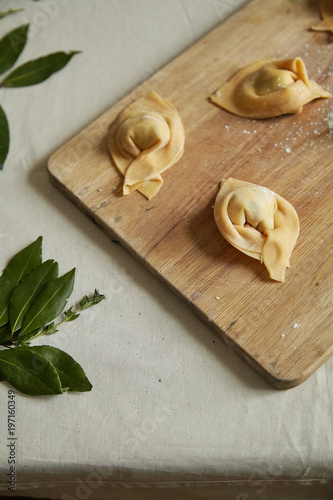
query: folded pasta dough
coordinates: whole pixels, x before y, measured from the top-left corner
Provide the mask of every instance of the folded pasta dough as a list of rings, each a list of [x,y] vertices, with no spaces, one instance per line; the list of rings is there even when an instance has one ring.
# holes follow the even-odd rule
[[[229,243],[242,252],[264,263],[272,279],[283,282],[285,278],[285,269],[290,266],[289,259],[299,234],[299,223],[298,216],[293,206],[282,197],[265,187],[232,178],[228,178],[222,182],[221,187],[216,198],[214,208],[214,217],[219,230],[224,237]]]
[[[167,100],[162,98],[156,93],[152,91],[146,95],[136,100],[122,111],[115,120],[107,137],[107,145],[112,158],[117,168],[124,175],[123,194],[127,195],[137,190],[149,199],[156,195],[162,185],[163,181],[161,174],[179,160],[183,153],[185,136],[182,121],[175,107]]]
[[[321,15],[322,19],[323,20],[311,28],[313,29],[311,30],[318,31],[327,31],[333,33],[333,1],[331,0],[320,0],[319,3],[319,8]]]
[[[226,110],[236,115],[256,119],[268,118],[285,114],[302,112],[303,106],[316,98],[327,98],[332,96],[314,81],[309,79],[305,65],[300,57],[290,59],[280,60],[267,59],[254,62],[241,70],[232,78],[218,89],[210,98],[213,103]]]

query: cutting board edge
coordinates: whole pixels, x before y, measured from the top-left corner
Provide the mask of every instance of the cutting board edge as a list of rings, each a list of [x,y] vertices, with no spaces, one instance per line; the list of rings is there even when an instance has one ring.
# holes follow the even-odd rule
[[[218,325],[203,315],[201,310],[196,308],[194,304],[189,304],[188,300],[185,302],[190,305],[201,322],[211,331],[219,337],[229,349],[247,363],[250,367],[275,388],[281,390],[286,390],[294,388],[302,384],[314,374],[329,359],[333,356],[333,347],[325,352],[325,353],[321,358],[317,358],[316,362],[304,369],[304,367],[298,374],[298,369],[290,370],[290,376],[281,374],[279,375],[273,372],[262,363],[258,362],[250,353],[242,348],[232,337],[228,336],[227,331],[222,330]]]

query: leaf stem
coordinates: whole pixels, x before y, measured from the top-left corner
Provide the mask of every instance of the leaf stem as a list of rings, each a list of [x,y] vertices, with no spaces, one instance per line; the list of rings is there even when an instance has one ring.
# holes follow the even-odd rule
[[[0,12],[0,19],[1,19],[7,16],[24,10],[25,9],[21,8],[15,9],[11,8],[6,11],[4,11]]]
[[[80,302],[78,307],[74,311],[72,306],[66,311],[64,311],[64,318],[56,324],[52,323],[43,327],[43,329],[33,337],[29,338],[29,342],[43,335],[49,335],[53,334],[57,332],[58,327],[64,323],[72,321],[78,318],[81,312],[86,309],[94,305],[98,304],[101,300],[106,299],[104,295],[99,294],[98,290],[95,289],[93,297],[89,298],[88,296],[84,296]],[[24,341],[24,337],[20,340]]]

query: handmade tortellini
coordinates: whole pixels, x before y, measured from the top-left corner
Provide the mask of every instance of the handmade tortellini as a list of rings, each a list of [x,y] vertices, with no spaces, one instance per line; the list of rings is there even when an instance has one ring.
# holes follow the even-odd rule
[[[331,33],[333,33],[333,1],[331,0],[320,0],[319,3],[319,8],[321,15],[322,19],[323,20],[311,28],[313,29],[311,30],[318,31],[327,31]]]
[[[230,80],[219,88],[210,98],[213,103],[226,110],[236,115],[256,119],[267,118],[292,113],[300,113],[304,105],[317,98],[327,98],[332,96],[315,82],[309,79],[305,65],[302,59],[298,57],[293,59],[278,60],[268,59],[255,62],[242,69]]]
[[[285,271],[289,264],[289,259],[299,234],[299,223],[298,216],[292,205],[283,198],[267,188],[251,183],[231,178],[222,181],[221,187],[216,198],[214,208],[214,217],[219,230],[224,237],[229,243],[242,252],[264,263],[272,279],[283,282],[285,278]]]
[[[183,154],[185,134],[181,119],[175,107],[167,100],[162,98],[156,93],[152,91],[133,102],[120,113],[112,126],[107,138],[108,149],[115,164],[124,177],[123,194],[127,195],[137,190],[149,199],[156,195],[162,185],[163,180],[160,174],[177,162]]]

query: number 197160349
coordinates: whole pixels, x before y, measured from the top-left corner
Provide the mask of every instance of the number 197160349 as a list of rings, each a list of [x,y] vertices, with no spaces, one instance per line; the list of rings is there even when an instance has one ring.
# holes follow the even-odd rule
[[[15,434],[15,423],[16,409],[15,392],[12,390],[8,390],[8,432],[9,436],[13,437]]]

